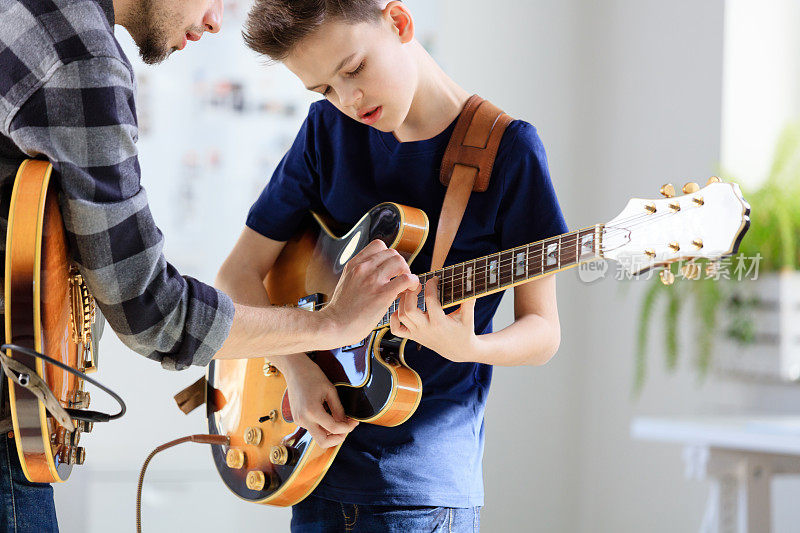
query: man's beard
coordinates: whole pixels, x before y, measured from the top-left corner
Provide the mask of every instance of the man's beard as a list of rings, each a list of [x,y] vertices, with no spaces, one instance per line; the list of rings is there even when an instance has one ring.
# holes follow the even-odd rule
[[[131,16],[131,22],[128,26],[129,31],[137,45],[141,59],[147,64],[153,65],[160,63],[166,59],[173,50],[167,46],[168,21],[171,17],[156,5],[157,0],[141,0]]]

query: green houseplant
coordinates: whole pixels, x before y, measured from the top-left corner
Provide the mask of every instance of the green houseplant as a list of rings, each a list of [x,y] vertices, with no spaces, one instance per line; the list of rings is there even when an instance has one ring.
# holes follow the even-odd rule
[[[648,288],[642,300],[636,342],[634,393],[640,393],[647,376],[647,348],[656,311],[662,305],[664,309],[664,339],[666,368],[672,372],[677,368],[680,345],[678,320],[685,306],[692,305],[695,314],[693,338],[695,346],[694,365],[701,380],[705,378],[711,363],[715,333],[720,325],[720,311],[724,309],[729,326],[724,333],[742,344],[752,341],[753,326],[747,313],[753,302],[743,301],[732,294],[730,283],[721,283],[713,279],[682,280],[676,265],[671,265],[677,280],[673,286],[666,287],[656,278]],[[743,191],[751,206],[751,227],[740,245],[738,254],[731,259],[730,264],[759,257],[758,274],[797,270],[800,262],[800,123],[786,128],[779,139],[774,158],[767,180],[757,189]]]

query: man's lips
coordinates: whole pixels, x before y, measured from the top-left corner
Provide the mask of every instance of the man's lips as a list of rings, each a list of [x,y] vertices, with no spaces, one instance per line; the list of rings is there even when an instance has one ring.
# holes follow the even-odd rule
[[[201,34],[197,34],[192,32],[188,32],[184,35],[182,43],[178,48],[178,50],[183,50],[186,46],[189,41],[199,41],[201,38]]]

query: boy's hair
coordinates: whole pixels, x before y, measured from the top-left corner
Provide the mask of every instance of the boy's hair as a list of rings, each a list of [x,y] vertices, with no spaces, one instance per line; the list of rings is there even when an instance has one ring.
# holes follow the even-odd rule
[[[243,35],[246,45],[253,50],[276,61],[284,61],[297,44],[327,21],[339,19],[353,24],[377,20],[381,13],[379,0],[255,0],[244,26]]]

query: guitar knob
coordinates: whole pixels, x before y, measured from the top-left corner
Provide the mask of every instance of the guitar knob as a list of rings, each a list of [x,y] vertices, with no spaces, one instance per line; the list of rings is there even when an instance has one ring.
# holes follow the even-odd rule
[[[81,420],[83,421],[77,421],[76,427],[80,428],[81,433],[82,432],[89,433],[92,431],[93,427],[93,422],[89,421],[85,421]]]
[[[292,455],[288,447],[281,445],[271,447],[270,462],[275,465],[286,465],[289,461]]]
[[[246,444],[257,446],[261,443],[262,439],[263,433],[261,429],[256,427],[248,427],[245,432],[244,439]]]
[[[85,461],[85,448],[79,446],[75,448],[75,464],[79,465],[83,465]]]
[[[709,178],[707,182],[707,185],[711,185],[715,183],[721,183],[722,181],[719,177],[715,176],[713,176]]]
[[[671,286],[675,281],[675,277],[673,273],[668,269],[663,269],[659,276],[662,283],[667,286]]]
[[[229,468],[234,469],[240,469],[244,467],[245,461],[245,456],[243,451],[238,449],[230,448],[226,455],[226,463]]]
[[[692,194],[696,192],[700,189],[699,185],[695,182],[689,182],[684,185],[683,190],[684,194]]]
[[[266,483],[266,477],[263,471],[249,471],[246,477],[246,485],[248,489],[255,491],[259,491],[263,490]]]
[[[265,489],[272,490],[278,487],[278,479],[277,477],[262,471],[255,470],[248,472],[246,478],[246,485],[248,489],[255,491],[261,491]]]
[[[660,194],[666,198],[671,198],[675,196],[675,187],[671,184],[666,184],[662,186],[660,190]]]

